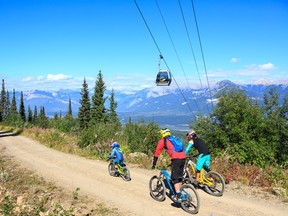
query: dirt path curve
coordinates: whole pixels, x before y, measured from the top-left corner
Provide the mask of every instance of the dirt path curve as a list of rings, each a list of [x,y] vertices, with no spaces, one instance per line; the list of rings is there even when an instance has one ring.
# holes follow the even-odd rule
[[[21,136],[6,136],[0,135],[0,147],[4,149],[5,154],[9,155],[25,167],[29,169],[34,170],[43,176],[46,180],[51,180],[61,187],[74,191],[79,187],[81,192],[97,199],[103,201],[112,207],[116,207],[122,211],[127,215],[151,216],[170,215],[190,215],[179,208],[171,206],[172,201],[168,198],[162,203],[153,200],[149,194],[148,183],[151,176],[159,172],[156,170],[147,170],[136,168],[130,168],[132,180],[128,183],[119,178],[109,176],[107,169],[107,162],[92,160],[56,151],[46,147],[28,138]],[[284,205],[276,204],[272,202],[250,199],[227,192],[221,197],[214,197],[198,190],[200,196],[201,204],[200,210],[197,216],[241,216],[245,215],[252,216],[269,216],[273,215],[282,216],[287,216],[288,207]]]

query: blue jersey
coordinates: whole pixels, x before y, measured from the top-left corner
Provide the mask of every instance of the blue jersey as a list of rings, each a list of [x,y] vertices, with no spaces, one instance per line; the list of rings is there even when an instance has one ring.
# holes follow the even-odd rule
[[[113,158],[114,156],[114,162],[117,163],[118,163],[118,162],[122,164],[123,162],[124,164],[124,159],[122,150],[118,147],[115,147],[112,151],[110,155],[109,154],[109,158]]]

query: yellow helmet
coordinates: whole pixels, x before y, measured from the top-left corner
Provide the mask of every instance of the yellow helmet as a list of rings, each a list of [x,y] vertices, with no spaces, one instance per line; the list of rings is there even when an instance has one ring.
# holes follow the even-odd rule
[[[170,130],[166,128],[164,129],[162,129],[160,130],[161,138],[164,138],[171,135]]]

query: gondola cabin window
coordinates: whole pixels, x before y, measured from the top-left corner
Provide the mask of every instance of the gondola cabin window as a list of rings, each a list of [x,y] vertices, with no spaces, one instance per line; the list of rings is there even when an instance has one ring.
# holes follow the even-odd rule
[[[156,80],[156,85],[159,86],[168,86],[170,85],[172,80],[171,77],[171,72],[167,70],[160,70],[157,75]]]

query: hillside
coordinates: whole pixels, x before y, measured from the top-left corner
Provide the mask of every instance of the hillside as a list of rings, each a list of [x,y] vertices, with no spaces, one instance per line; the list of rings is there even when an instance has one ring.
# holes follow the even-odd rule
[[[212,108],[211,100],[215,105],[215,95],[224,89],[232,87],[243,90],[246,95],[260,104],[263,103],[263,94],[270,88],[275,87],[280,96],[280,103],[288,93],[288,85],[278,84],[269,85],[261,84],[238,85],[227,80],[224,80],[211,87],[210,92],[208,88],[198,89],[180,89],[173,87],[162,87],[156,86],[152,88],[135,91],[115,91],[115,99],[118,104],[117,111],[119,117],[122,123],[126,123],[131,116],[132,121],[138,121],[143,120],[147,122],[152,121],[159,123],[162,127],[166,126],[172,129],[187,130],[188,126],[198,113],[206,114],[211,112]],[[65,115],[68,109],[69,98],[71,98],[73,115],[76,117],[80,106],[79,102],[81,95],[80,90],[60,90],[51,92],[36,90],[24,92],[24,102],[27,111],[28,104],[33,112],[35,105],[38,109],[43,105],[45,108],[46,115],[53,117],[55,113]],[[20,92],[16,92],[17,100],[17,104],[19,104],[20,96]],[[105,96],[110,96],[111,91],[107,90]],[[94,92],[90,90],[90,97]],[[109,107],[108,101],[107,99],[107,107]]]

